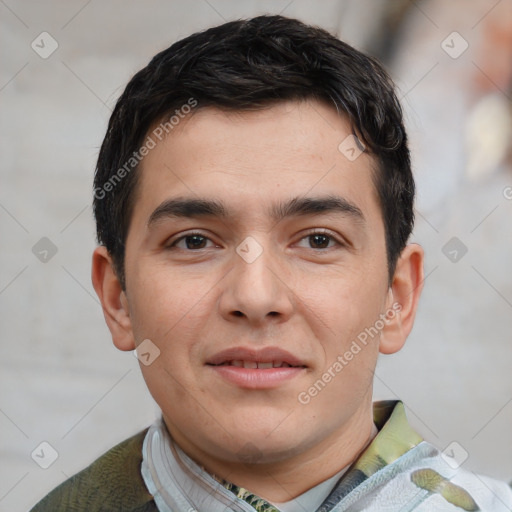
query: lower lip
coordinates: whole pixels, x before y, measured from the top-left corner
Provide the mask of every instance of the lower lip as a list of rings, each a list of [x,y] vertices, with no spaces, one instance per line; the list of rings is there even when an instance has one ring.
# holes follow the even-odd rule
[[[277,386],[296,377],[304,372],[306,368],[300,367],[286,367],[263,369],[244,368],[240,367],[223,365],[219,366],[210,365],[214,372],[227,381],[240,387],[250,389],[269,389]]]

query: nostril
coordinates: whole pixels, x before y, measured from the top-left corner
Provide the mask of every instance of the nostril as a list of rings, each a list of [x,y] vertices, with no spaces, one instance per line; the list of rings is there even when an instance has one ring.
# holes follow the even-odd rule
[[[244,314],[240,311],[236,310],[238,311],[234,311],[233,314],[236,316],[241,317],[239,316],[244,316]]]

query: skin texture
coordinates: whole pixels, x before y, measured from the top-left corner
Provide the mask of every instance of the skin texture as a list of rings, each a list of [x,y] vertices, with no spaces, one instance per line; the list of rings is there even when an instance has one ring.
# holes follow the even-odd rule
[[[282,502],[293,498],[328,478],[353,461],[367,443],[372,429],[372,380],[378,354],[399,351],[412,327],[423,280],[423,250],[416,244],[407,245],[399,259],[391,287],[388,283],[384,226],[372,177],[374,161],[366,152],[351,162],[337,147],[352,131],[350,125],[330,106],[314,101],[281,103],[259,111],[230,113],[211,108],[199,109],[185,119],[144,158],[126,246],[126,291],[122,290],[105,247],[98,247],[93,256],[92,278],[116,347],[129,351],[148,338],[161,352],[151,365],[140,365],[150,392],[162,410],[168,430],[183,450],[209,471],[271,501]],[[242,387],[226,380],[207,362],[217,352],[234,347],[254,348],[279,347],[294,355],[305,367],[290,378],[266,389]],[[304,197],[317,198],[338,195],[359,209],[362,215],[335,211],[275,219],[269,215],[270,205]],[[307,404],[297,400],[300,393],[309,390],[362,333],[398,303],[401,309]],[[148,224],[151,215],[163,202],[176,197],[220,200],[228,211],[225,217],[200,216],[185,218],[162,216]],[[249,264],[235,250],[249,235],[262,247],[262,254]],[[193,232],[206,238],[182,239]],[[319,231],[324,237],[310,237]]]

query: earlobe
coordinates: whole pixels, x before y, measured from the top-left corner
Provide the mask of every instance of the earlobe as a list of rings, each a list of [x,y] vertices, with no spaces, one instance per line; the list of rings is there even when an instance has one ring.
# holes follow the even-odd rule
[[[112,259],[105,246],[100,246],[95,249],[92,260],[92,283],[101,303],[105,319],[111,333],[113,342],[116,347],[121,350],[127,351],[135,349],[135,345],[127,298],[114,269]]]
[[[400,351],[412,329],[420,295],[423,287],[424,275],[423,264],[424,254],[420,244],[409,244],[404,249],[398,259],[392,283],[389,289],[387,304],[387,319],[386,324],[381,333],[379,349],[382,354],[391,354]]]

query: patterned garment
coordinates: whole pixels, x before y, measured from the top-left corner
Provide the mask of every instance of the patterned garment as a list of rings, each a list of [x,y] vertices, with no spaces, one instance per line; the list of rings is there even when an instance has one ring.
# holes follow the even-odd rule
[[[433,512],[448,511],[486,511],[491,512],[512,511],[512,491],[506,484],[459,470],[455,471],[434,447],[427,443],[412,429],[407,420],[403,403],[399,401],[382,401],[374,404],[374,421],[380,432],[361,455],[341,478],[333,490],[316,512],[367,511],[398,511],[402,512],[417,511]],[[277,508],[252,493],[223,480],[223,486],[248,503],[258,512],[280,512]],[[467,488],[476,491],[481,507],[468,490],[452,481],[472,482]],[[407,464],[402,464],[405,456]]]
[[[454,468],[435,447],[426,442],[408,425],[403,403],[387,401],[374,403],[374,420],[380,432],[340,479],[316,512],[459,512],[463,511],[512,512],[512,489],[504,483],[458,468]],[[169,445],[164,442],[148,443],[151,433],[160,435],[166,432],[153,425],[110,450],[81,472],[62,483],[33,508],[32,512],[154,512],[166,510],[173,512],[210,512],[214,510],[246,512],[280,512],[277,508],[249,491],[228,482],[220,483],[190,460],[183,471],[181,480],[176,480],[176,473],[156,474],[154,478],[170,477],[170,481],[162,486],[153,486],[144,473],[144,445],[155,448],[155,456],[159,456]],[[159,507],[156,496],[163,493],[171,495],[174,505],[166,509]],[[313,512],[299,507],[297,512]],[[203,500],[196,500],[194,496],[202,496]],[[179,464],[171,469],[182,468]]]
[[[421,437],[410,427],[405,416],[405,411],[402,402],[387,401],[374,403],[374,421],[380,431],[378,435],[343,477],[329,496],[324,502],[317,512],[326,512],[332,510],[332,506],[362,482],[382,468],[395,460],[422,441]],[[225,488],[233,492],[238,498],[242,499],[252,506],[256,512],[281,512],[276,507],[245,489],[223,480],[219,480]]]
[[[253,507],[256,512],[281,512],[276,508],[264,500],[265,499],[260,498],[249,491],[243,488],[237,486],[228,482],[225,482],[224,485],[227,489],[233,492],[236,496],[238,498],[243,500]]]

